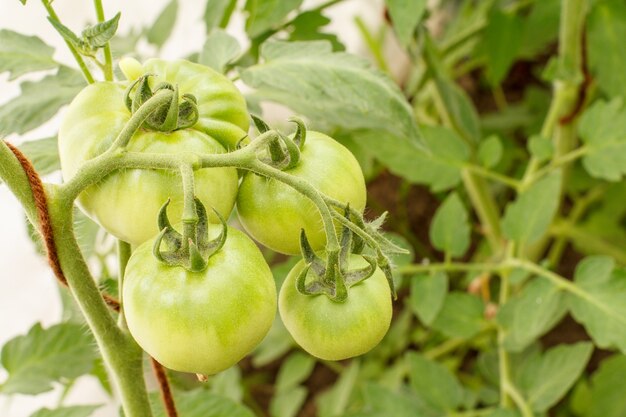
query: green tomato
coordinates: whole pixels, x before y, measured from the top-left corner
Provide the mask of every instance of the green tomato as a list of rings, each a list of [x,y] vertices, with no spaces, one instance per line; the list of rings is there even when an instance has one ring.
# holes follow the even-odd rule
[[[157,83],[166,81],[179,86],[180,94],[190,93],[197,97],[200,119],[193,127],[168,133],[139,130],[131,139],[127,147],[128,151],[135,152],[175,154],[181,152],[222,153],[244,135],[249,123],[244,99],[230,81],[210,68],[184,61],[169,62],[155,59],[147,62],[141,69],[156,75],[150,82]],[[167,199],[171,197],[170,212],[171,218],[181,218],[183,203],[181,178],[176,173],[146,170],[128,170],[116,172],[83,192],[79,197],[79,207],[116,237],[137,246],[157,233],[156,221],[158,210]],[[124,103],[124,94],[127,83],[100,82],[89,85],[76,96],[65,113],[59,133],[59,150],[64,181],[70,180],[85,162],[99,155],[109,148],[131,116]],[[196,193],[205,206],[214,208],[227,218],[233,207],[237,192],[238,180],[236,168],[208,168],[195,171]],[[218,222],[217,218],[209,209],[211,222]]]
[[[305,265],[301,260],[289,273],[281,288],[279,296],[279,310],[281,318],[289,332],[300,346],[310,354],[325,360],[341,360],[366,353],[377,345],[388,331],[392,315],[392,307],[390,289],[383,272],[378,268],[371,277],[349,288],[348,299],[344,302],[335,302],[325,295],[303,295],[296,289],[296,280]],[[349,269],[363,268],[368,264],[363,258],[357,255],[351,255],[349,262]]]
[[[270,270],[261,253],[252,240],[236,229],[229,228],[227,238],[223,247],[209,258],[207,269],[201,272],[190,272],[181,267],[169,266],[158,261],[152,254],[152,240],[145,243],[134,251],[127,266],[123,286],[123,307],[129,330],[140,346],[160,363],[173,370],[211,375],[228,368],[236,363],[260,343],[270,329],[276,314],[276,287]],[[210,225],[208,234],[211,239],[219,235],[222,226]]]
[[[249,173],[244,176],[240,186],[237,202],[239,218],[246,231],[261,244],[275,251],[287,254],[300,254],[299,238],[301,229],[304,229],[313,249],[317,251],[325,249],[326,237],[321,217],[317,208],[309,199],[290,187],[276,180]],[[348,149],[333,139],[319,132],[308,131],[298,165],[284,172],[306,180],[322,193],[343,203],[349,203],[351,208],[363,212],[366,202],[366,188],[363,174],[357,160]]]

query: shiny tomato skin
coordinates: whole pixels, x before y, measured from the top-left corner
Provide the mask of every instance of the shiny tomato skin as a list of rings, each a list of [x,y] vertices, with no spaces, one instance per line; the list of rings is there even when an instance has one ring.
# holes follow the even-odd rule
[[[307,198],[291,187],[274,179],[269,179],[253,173],[247,173],[241,183],[237,200],[237,207],[239,218],[246,231],[261,244],[277,252],[294,255],[300,253],[300,231],[303,227],[314,250],[323,250],[326,240],[322,220],[316,206]],[[314,131],[308,131],[305,142],[298,165],[284,172],[307,181],[323,194],[350,205],[353,209],[363,212],[366,202],[366,189],[363,174],[357,160],[347,148],[328,136]]]
[[[210,258],[207,267],[203,272],[190,272],[181,267],[166,265],[156,260],[152,253],[152,241],[148,241],[134,251],[127,266],[123,286],[123,307],[130,332],[142,348],[160,363],[173,370],[210,375],[217,373],[235,364],[259,344],[271,327],[276,313],[276,288],[270,269],[254,242],[243,233],[230,227],[226,244]],[[210,225],[210,237],[214,238],[220,233],[220,226]]]
[[[392,306],[389,286],[383,272],[379,269],[368,279],[349,288],[348,299],[342,303],[333,301],[325,295],[303,295],[296,290],[296,279],[306,264],[301,260],[289,273],[281,288],[279,295],[279,312],[284,324],[297,343],[310,354],[324,360],[341,360],[364,354],[376,346],[388,331],[392,315]],[[364,259],[357,255],[351,255],[350,268],[361,268],[367,265]]]
[[[140,128],[125,148],[130,152],[177,154],[182,152],[209,153],[223,153],[231,145],[243,136],[248,123],[244,99],[228,79],[208,68],[185,61],[150,60],[142,67],[144,71],[154,73],[153,83],[168,81],[178,85],[181,93],[193,93],[198,100],[200,118],[194,127],[167,133],[150,131]],[[172,219],[180,219],[182,212],[182,183],[176,172],[145,170],[126,170],[113,173],[99,183],[85,190],[79,197],[79,206],[92,218],[116,237],[136,246],[157,234],[156,218],[158,210],[167,199],[171,197],[170,214]],[[98,156],[109,148],[131,116],[124,103],[124,93],[127,83],[98,82],[90,85],[80,92],[65,112],[59,134],[59,149],[63,176],[66,181],[71,179],[85,162]],[[233,208],[238,186],[237,171],[233,168],[205,168],[195,172],[196,193],[206,207],[215,207],[226,219]],[[218,222],[217,217],[209,210],[211,221]],[[222,108],[214,108],[219,103]]]

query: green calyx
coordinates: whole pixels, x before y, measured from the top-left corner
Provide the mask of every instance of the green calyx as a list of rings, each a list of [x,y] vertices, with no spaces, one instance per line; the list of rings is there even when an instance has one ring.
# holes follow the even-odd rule
[[[300,157],[300,152],[304,145],[306,137],[306,127],[304,123],[300,118],[293,117],[288,120],[295,123],[297,127],[293,137],[292,138],[277,131],[273,131],[276,135],[273,139],[268,141],[267,146],[267,156],[260,157],[261,161],[275,168],[282,170],[286,170],[294,167],[299,163]],[[258,131],[262,135],[272,131],[269,125],[260,118],[254,115],[250,115]]]
[[[349,270],[349,258],[355,248],[362,248],[362,239],[353,239],[353,232],[345,226],[342,230],[340,249],[339,251],[328,252],[326,262],[317,256],[310,245],[306,233],[302,229],[300,239],[301,251],[306,265],[296,280],[297,290],[304,295],[317,295],[324,294],[336,302],[345,302],[348,297],[348,289],[373,275],[377,267],[377,261],[375,257],[368,255],[361,255],[367,262],[369,266],[359,269]],[[349,217],[349,207],[346,211],[346,217]],[[314,275],[314,279],[308,279],[310,275]]]
[[[153,112],[144,122],[143,127],[152,130],[164,132],[169,132],[182,129],[189,128],[195,125],[199,117],[196,97],[191,94],[183,94],[179,102],[179,97],[178,86],[165,82],[159,84],[153,89],[150,85],[149,78],[155,74],[145,74],[130,84],[126,90],[125,95],[125,102],[126,106],[131,113],[135,113],[141,106],[152,97],[158,94],[170,94],[171,98],[168,102]]]
[[[209,258],[223,247],[227,237],[227,224],[220,214],[214,210],[222,225],[222,230],[219,236],[213,240],[209,240],[208,219],[205,207],[198,198],[194,198],[197,222],[192,225],[189,221],[184,224],[185,230],[192,232],[182,234],[175,230],[168,220],[167,210],[170,200],[165,203],[160,210],[158,217],[158,226],[161,231],[154,242],[153,253],[158,260],[170,266],[181,266],[192,272],[201,272],[207,267]],[[163,243],[168,249],[162,250]]]

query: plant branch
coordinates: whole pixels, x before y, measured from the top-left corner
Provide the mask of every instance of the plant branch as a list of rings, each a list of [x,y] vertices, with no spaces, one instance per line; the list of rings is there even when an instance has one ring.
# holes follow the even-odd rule
[[[105,45],[103,50],[105,59],[105,63],[102,67],[104,75],[106,81],[114,81],[113,75],[112,56],[109,41]],[[102,0],[94,0],[94,5],[96,12],[97,18],[99,23],[105,22],[105,16],[103,7]]]
[[[64,40],[66,44],[78,65],[84,77],[89,84],[95,83],[93,76],[86,65],[82,57],[73,45],[68,41]],[[51,18],[60,21],[58,17],[51,4],[51,0],[40,0]]]

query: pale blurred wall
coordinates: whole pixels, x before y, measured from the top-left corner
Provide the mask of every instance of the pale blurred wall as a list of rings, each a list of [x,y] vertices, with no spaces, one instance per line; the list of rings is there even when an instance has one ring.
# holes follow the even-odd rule
[[[47,326],[59,322],[61,309],[54,278],[43,259],[37,256],[27,236],[22,209],[5,186],[0,186],[0,345],[17,335],[25,333],[38,320]],[[39,0],[29,0],[25,6],[17,0],[0,0],[0,29],[11,29],[26,34],[37,35],[56,48],[55,59],[74,66],[71,56],[60,37],[47,22],[45,12]],[[338,33],[350,52],[362,54],[366,51],[352,18],[358,13],[368,24],[379,25],[383,0],[351,0],[327,10],[327,15],[333,20],[328,30]],[[178,20],[172,37],[162,50],[160,56],[164,58],[178,58],[200,49],[205,31],[201,21],[205,0],[180,0]],[[122,11],[119,33],[124,34],[132,27],[146,25],[152,22],[168,0],[104,0],[106,16],[110,17],[118,11]],[[39,396],[14,396],[10,400],[0,395],[0,417],[27,417],[35,410],[44,406],[55,408],[61,391],[57,389]],[[82,377],[70,393],[65,404],[107,404],[93,416],[106,417],[116,415],[116,405],[111,403],[94,378]],[[95,19],[91,0],[54,0],[54,7],[65,25],[77,31]],[[20,137],[12,135],[6,138],[14,144],[55,134],[59,121],[55,119],[38,129]],[[7,82],[8,74],[0,74],[0,105],[20,93],[18,86]],[[228,31],[244,42],[242,16],[235,16]],[[305,1],[305,7],[309,7],[320,1]],[[268,107],[268,112],[279,111],[274,107]],[[0,370],[0,382],[5,376],[4,371]],[[58,181],[58,175],[47,180]]]

